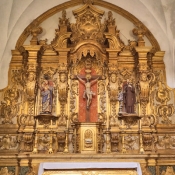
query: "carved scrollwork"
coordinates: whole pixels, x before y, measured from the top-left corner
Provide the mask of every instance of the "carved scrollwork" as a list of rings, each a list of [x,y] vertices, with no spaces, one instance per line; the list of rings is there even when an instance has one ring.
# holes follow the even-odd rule
[[[18,117],[19,108],[20,104],[18,101],[19,100],[20,92],[17,88],[13,87],[14,88],[7,89],[4,94],[4,98],[5,102],[1,102],[0,107],[0,114],[3,119],[2,122],[4,124],[13,124],[13,118]]]
[[[127,137],[126,135],[124,139],[126,140],[124,141],[126,150],[134,150],[135,148],[134,149],[135,144],[137,144],[138,137],[137,136],[127,135]]]
[[[77,107],[77,102],[78,104],[77,100],[78,92],[78,82],[74,81],[73,80],[71,84],[70,88],[71,86],[70,91],[70,107],[71,117],[70,117],[72,121],[73,122],[79,121],[78,120],[78,116],[76,111]]]
[[[119,144],[120,140],[119,135],[118,133],[111,133],[111,150],[115,152],[118,152],[119,150]]]
[[[66,126],[67,115],[61,114],[58,116],[58,125],[61,126]]]
[[[36,175],[36,174],[33,169],[33,167],[29,167],[29,169],[27,173],[24,175]]]
[[[64,133],[57,133],[56,137],[57,137],[58,151],[58,152],[62,152],[64,150],[65,142],[66,134]]]
[[[2,168],[1,167],[0,174],[1,175],[14,175],[14,173],[13,172],[9,172],[8,168],[6,167]]]
[[[20,141],[19,139],[19,141],[24,143],[22,144],[21,142],[20,146],[21,145],[20,151],[22,151],[31,152],[33,148],[33,142],[34,138],[33,133],[24,133]]]
[[[106,119],[106,114],[104,113],[99,113],[98,116],[98,121],[104,123],[105,123]]]
[[[156,135],[154,134],[148,133],[144,133],[142,137],[144,138],[142,139],[143,141],[144,150],[147,151],[157,151],[157,149],[156,145],[158,141],[158,139]]]
[[[161,175],[175,175],[175,172],[172,166],[167,166],[166,170],[163,170],[161,173]]]
[[[157,124],[157,118],[153,115],[149,115],[151,116],[143,116],[142,120],[141,118],[142,122],[141,121],[142,125],[142,126],[146,126],[153,127]]]
[[[38,145],[40,150],[45,151],[49,149],[50,143],[50,138],[49,134],[44,134],[44,135],[39,137],[38,140],[38,144],[40,145]]]
[[[103,13],[104,12],[99,13],[99,11],[95,11],[94,9],[96,8],[92,8],[91,4],[85,4],[86,8],[81,10],[81,11],[74,11],[74,13],[76,16],[77,20],[75,24],[71,24],[71,26],[70,26],[72,31],[71,42],[75,44],[83,40],[91,40],[93,39],[100,43],[104,43],[105,39],[103,33],[105,30],[107,25],[101,24],[100,19]],[[76,15],[79,14],[78,16]],[[82,11],[82,13],[80,12]]]
[[[23,86],[24,86],[25,82],[25,76],[24,78],[25,74],[25,71],[21,69],[14,69],[13,71],[12,69],[12,74],[11,78],[12,86],[14,86],[18,87],[18,85]]]
[[[162,121],[160,121],[164,124],[170,124],[173,122],[168,118],[171,117],[174,112],[174,108],[172,104],[167,104],[169,105],[161,105],[159,106],[158,104],[157,114],[161,117]]]
[[[119,74],[121,75],[123,80],[126,80],[131,78],[132,76],[132,72],[129,70],[125,68],[121,70],[119,70]]]
[[[158,84],[158,88],[156,94],[156,100],[161,103],[167,103],[170,99],[169,90],[165,87],[163,83],[159,81]]]
[[[8,150],[17,146],[17,142],[16,139],[8,134],[6,135],[4,135],[0,140],[0,148],[6,150]]]
[[[113,115],[109,116],[110,120],[110,126],[114,126],[112,127],[117,126],[119,125],[118,116],[116,115],[111,116]]]
[[[161,147],[164,147],[166,149],[172,149],[172,147],[175,147],[175,138],[167,134],[166,133],[163,137],[159,137],[158,141],[158,145]]]
[[[152,175],[152,174],[149,170],[147,166],[143,165],[141,166],[142,172],[142,174],[145,175]]]
[[[100,112],[98,116],[98,121],[101,122],[105,122],[106,120],[106,113],[105,115],[106,109],[106,95],[105,88],[106,90],[105,85],[106,84],[102,81],[101,80],[98,84],[98,90],[99,100],[100,108]]]

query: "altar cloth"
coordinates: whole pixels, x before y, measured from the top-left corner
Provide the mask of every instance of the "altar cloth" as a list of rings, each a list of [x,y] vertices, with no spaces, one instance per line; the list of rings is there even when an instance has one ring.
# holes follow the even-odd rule
[[[38,173],[38,175],[42,175],[44,173],[44,169],[49,169],[53,170],[55,169],[59,170],[60,169],[64,170],[75,169],[109,169],[115,169],[119,168],[122,169],[126,169],[135,168],[137,171],[138,175],[142,175],[142,173],[140,165],[138,162],[42,162],[44,163],[40,163]]]

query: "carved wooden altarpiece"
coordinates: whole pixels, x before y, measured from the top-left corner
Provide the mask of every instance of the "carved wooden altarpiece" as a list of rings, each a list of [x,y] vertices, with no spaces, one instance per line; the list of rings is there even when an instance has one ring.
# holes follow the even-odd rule
[[[158,173],[158,165],[175,165],[174,155],[175,141],[174,90],[166,86],[165,69],[163,61],[164,52],[160,50],[159,46],[154,38],[143,24],[139,21],[135,22],[135,28],[131,31],[137,40],[124,43],[120,38],[120,34],[112,11],[107,11],[108,17],[102,20],[105,12],[95,5],[104,6],[106,2],[86,0],[82,6],[72,11],[75,18],[75,23],[71,23],[65,9],[62,10],[62,16],[59,20],[58,28],[55,31],[55,37],[49,45],[46,40],[38,39],[43,30],[39,25],[39,19],[34,21],[25,31],[32,35],[29,45],[24,45],[21,37],[17,43],[16,49],[12,51],[12,58],[9,71],[9,83],[7,87],[0,91],[1,102],[0,107],[0,152],[3,162],[0,161],[1,166],[9,165],[9,163],[2,164],[11,158],[14,165],[18,167],[17,172],[19,172],[19,166],[26,165],[30,167],[29,173],[36,173],[39,162],[63,161],[72,159],[74,161],[101,161],[105,160],[114,161],[137,161],[144,165],[143,170],[149,175],[149,171],[146,166],[155,166]],[[152,46],[145,46],[144,36],[147,36]],[[129,105],[128,99],[133,100],[131,105]],[[132,97],[128,96],[127,91],[129,90]]]

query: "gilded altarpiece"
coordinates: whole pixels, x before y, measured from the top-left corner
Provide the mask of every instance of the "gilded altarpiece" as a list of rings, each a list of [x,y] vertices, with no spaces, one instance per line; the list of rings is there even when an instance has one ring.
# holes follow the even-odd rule
[[[0,91],[1,104],[0,105],[0,153],[1,157],[0,164],[5,167],[0,170],[1,175],[5,170],[9,175],[7,166],[16,166],[16,174],[20,173],[20,167],[25,166],[29,167],[27,174],[37,174],[39,162],[66,161],[101,161],[105,160],[109,161],[132,162],[132,161],[141,163],[143,174],[152,174],[149,167],[153,165],[155,174],[167,174],[170,169],[171,173],[175,173],[172,167],[175,165],[174,155],[175,142],[174,89],[169,88],[166,84],[165,73],[165,69],[163,61],[164,52],[161,51],[153,36],[150,40],[152,46],[145,46],[144,36],[150,36],[148,29],[139,21],[135,22],[135,28],[131,31],[136,39],[125,44],[120,38],[120,33],[112,11],[106,12],[95,6],[101,4],[101,1],[96,1],[86,0],[81,2],[82,6],[72,11],[75,18],[75,23],[70,23],[69,18],[66,13],[66,9],[62,8],[62,16],[58,21],[58,27],[55,31],[55,36],[49,45],[46,40],[38,39],[43,30],[39,25],[39,21],[35,20],[26,30],[32,36],[29,45],[23,45],[22,39],[17,42],[16,49],[12,51],[12,58],[9,71],[9,81],[8,86]],[[108,17],[102,20],[104,13],[108,13]],[[160,171],[160,166],[167,166],[164,170]],[[11,158],[12,163],[8,162]]]

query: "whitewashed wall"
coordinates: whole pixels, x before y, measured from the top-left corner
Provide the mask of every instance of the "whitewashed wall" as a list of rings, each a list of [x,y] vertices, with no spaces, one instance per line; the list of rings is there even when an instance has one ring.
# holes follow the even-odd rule
[[[126,10],[132,14],[145,24],[148,28],[153,34],[159,43],[162,51],[166,51],[165,55],[164,60],[166,66],[167,78],[167,82],[170,87],[175,87],[175,83],[174,79],[175,75],[175,68],[174,64],[175,60],[175,1],[173,0],[109,0],[105,0]],[[1,33],[0,40],[0,80],[1,78],[0,89],[1,89],[7,86],[7,81],[9,65],[11,58],[11,50],[15,48],[15,45],[17,40],[25,28],[36,18],[43,13],[51,8],[60,4],[67,1],[63,0],[0,0],[0,29]],[[43,28],[49,30],[49,33],[43,33],[41,36],[42,39],[48,38],[50,41],[54,36],[54,29],[57,28],[58,22],[58,18],[60,14],[55,14],[52,18],[56,20],[50,20],[49,19],[41,24]],[[126,43],[127,39],[132,39],[132,35],[128,35],[128,31],[126,30],[132,29],[133,25],[130,23],[121,23],[120,16],[116,16],[116,23],[119,29],[122,33],[121,37]],[[47,29],[47,24],[51,22],[52,21],[52,25],[48,26],[53,26],[53,31],[51,27]],[[72,12],[70,10],[67,15],[69,16]],[[75,20],[71,16],[71,21]],[[29,39],[25,43],[27,44]],[[146,43],[149,45],[149,42]]]

